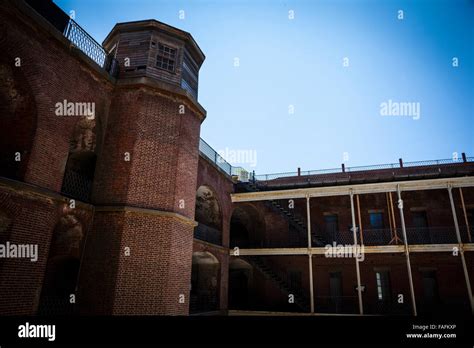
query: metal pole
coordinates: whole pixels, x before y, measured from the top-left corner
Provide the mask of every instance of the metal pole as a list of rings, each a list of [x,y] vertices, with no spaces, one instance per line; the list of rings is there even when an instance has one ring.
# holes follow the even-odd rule
[[[363,234],[363,227],[361,218],[360,203],[359,199],[359,195],[357,193],[356,198],[357,203],[358,219],[359,223],[360,237],[361,245],[365,244],[364,243]]]
[[[313,273],[312,260],[312,256],[313,255],[309,254],[309,274],[310,298],[310,312],[313,313],[314,313],[314,298],[313,279]]]
[[[456,233],[457,238],[459,245],[459,250],[461,258],[465,279],[472,312],[474,315],[474,301],[468,272],[464,255],[464,252],[461,238],[459,228],[455,207],[452,193],[452,189],[451,185],[448,185],[448,190],[451,206],[453,217]]]
[[[399,208],[401,224],[404,242],[405,247],[405,251],[409,281],[410,289],[412,304],[413,315],[417,317],[417,310],[415,296],[411,269],[411,265],[409,251],[407,237],[405,223],[403,209],[403,202],[401,198],[401,193],[399,185],[397,185],[398,203],[398,208]]]
[[[359,262],[357,256],[355,256],[356,265],[357,285],[359,308],[360,314],[363,314],[363,311],[362,292],[360,275]],[[351,188],[350,195],[351,210],[352,220],[352,225],[354,244],[354,248],[358,247],[357,246],[356,223],[354,206],[353,193]]]
[[[460,187],[459,186],[459,191],[461,200],[464,217],[467,231],[469,243],[472,243],[472,239],[471,236],[469,223],[466,211],[462,188]]]
[[[310,203],[310,199],[309,195],[306,195],[307,220],[308,245],[309,267],[309,274],[310,296],[310,309],[311,313],[314,313],[314,299],[313,278],[312,262],[311,245],[312,245],[311,240],[311,224]]]

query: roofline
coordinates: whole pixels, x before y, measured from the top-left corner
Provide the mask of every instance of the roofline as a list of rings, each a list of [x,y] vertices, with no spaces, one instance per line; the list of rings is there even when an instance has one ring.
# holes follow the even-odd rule
[[[124,32],[130,31],[134,31],[138,29],[148,28],[161,30],[165,30],[169,34],[179,39],[187,41],[195,51],[198,55],[200,59],[199,67],[205,59],[205,55],[202,51],[199,46],[190,33],[180,29],[159,21],[155,19],[148,19],[146,20],[142,20],[116,23],[112,29],[103,41],[102,46],[106,47],[107,45],[117,32],[121,31]]]

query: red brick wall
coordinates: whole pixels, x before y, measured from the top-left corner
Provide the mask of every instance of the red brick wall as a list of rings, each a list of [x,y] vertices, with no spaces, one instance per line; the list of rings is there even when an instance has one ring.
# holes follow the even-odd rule
[[[19,74],[26,78],[14,81],[23,89],[30,90],[34,98],[34,105],[30,106],[32,110],[36,109],[36,132],[24,178],[26,182],[33,183],[55,191],[60,191],[65,166],[69,152],[69,142],[78,117],[55,115],[55,104],[65,99],[72,102],[96,102],[96,116],[104,123],[112,89],[112,84],[104,77],[72,55],[65,43],[60,41],[43,29],[38,29],[38,25],[28,17],[6,2],[2,2],[0,9],[1,34],[0,47],[8,64],[11,68],[20,70]],[[16,57],[21,58],[21,67],[14,67]],[[20,129],[21,122],[15,127]],[[2,127],[2,131],[7,129]]]
[[[0,232],[0,243],[10,242],[16,244],[38,244],[38,261],[32,262],[28,259],[12,258],[0,259],[0,314],[29,315],[35,315],[38,307],[48,260],[53,232],[64,212],[64,205],[59,196],[52,197],[45,193],[41,194],[37,189],[33,189],[21,184],[16,184],[15,189],[5,187],[3,181],[0,187],[0,214],[2,218],[2,226]],[[84,235],[89,228],[91,216],[92,216],[91,207],[78,203],[75,209],[67,212],[79,217]]]

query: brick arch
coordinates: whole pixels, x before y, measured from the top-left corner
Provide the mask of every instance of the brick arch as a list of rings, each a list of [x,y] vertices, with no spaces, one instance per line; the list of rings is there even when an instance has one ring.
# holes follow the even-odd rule
[[[213,311],[219,309],[220,287],[220,271],[221,265],[217,257],[209,251],[198,251],[193,253],[192,260],[191,290],[190,313]]]
[[[80,268],[81,256],[83,243],[85,239],[86,227],[85,217],[81,216],[81,211],[73,211],[72,209],[64,208],[55,226],[51,240],[41,295],[38,310],[38,314],[72,314],[75,310],[75,306],[69,302],[71,293],[75,295],[77,286]]]
[[[205,184],[198,187],[196,194],[195,221],[202,223],[222,231],[223,215],[220,199],[217,194],[215,189],[211,185]]]
[[[17,180],[24,180],[30,158],[37,125],[37,111],[35,99],[23,71],[20,67],[15,67],[15,59],[4,52],[0,56],[0,80],[3,82],[0,85],[0,116],[2,125],[0,128],[0,176],[6,177]]]
[[[229,266],[229,283],[228,287],[229,309],[242,310],[249,309],[250,301],[249,295],[253,286],[253,276],[254,270],[253,266],[242,258],[235,257],[230,259]]]
[[[230,221],[230,248],[237,247],[241,248],[252,247],[261,247],[264,240],[266,226],[264,217],[260,210],[252,203],[237,204],[233,209]]]

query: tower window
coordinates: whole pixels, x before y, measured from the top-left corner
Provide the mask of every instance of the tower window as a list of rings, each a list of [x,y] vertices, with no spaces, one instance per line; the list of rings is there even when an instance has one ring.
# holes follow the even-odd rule
[[[157,58],[156,65],[158,68],[173,72],[175,71],[176,61],[176,49],[170,47],[162,44],[158,42],[158,53]]]

